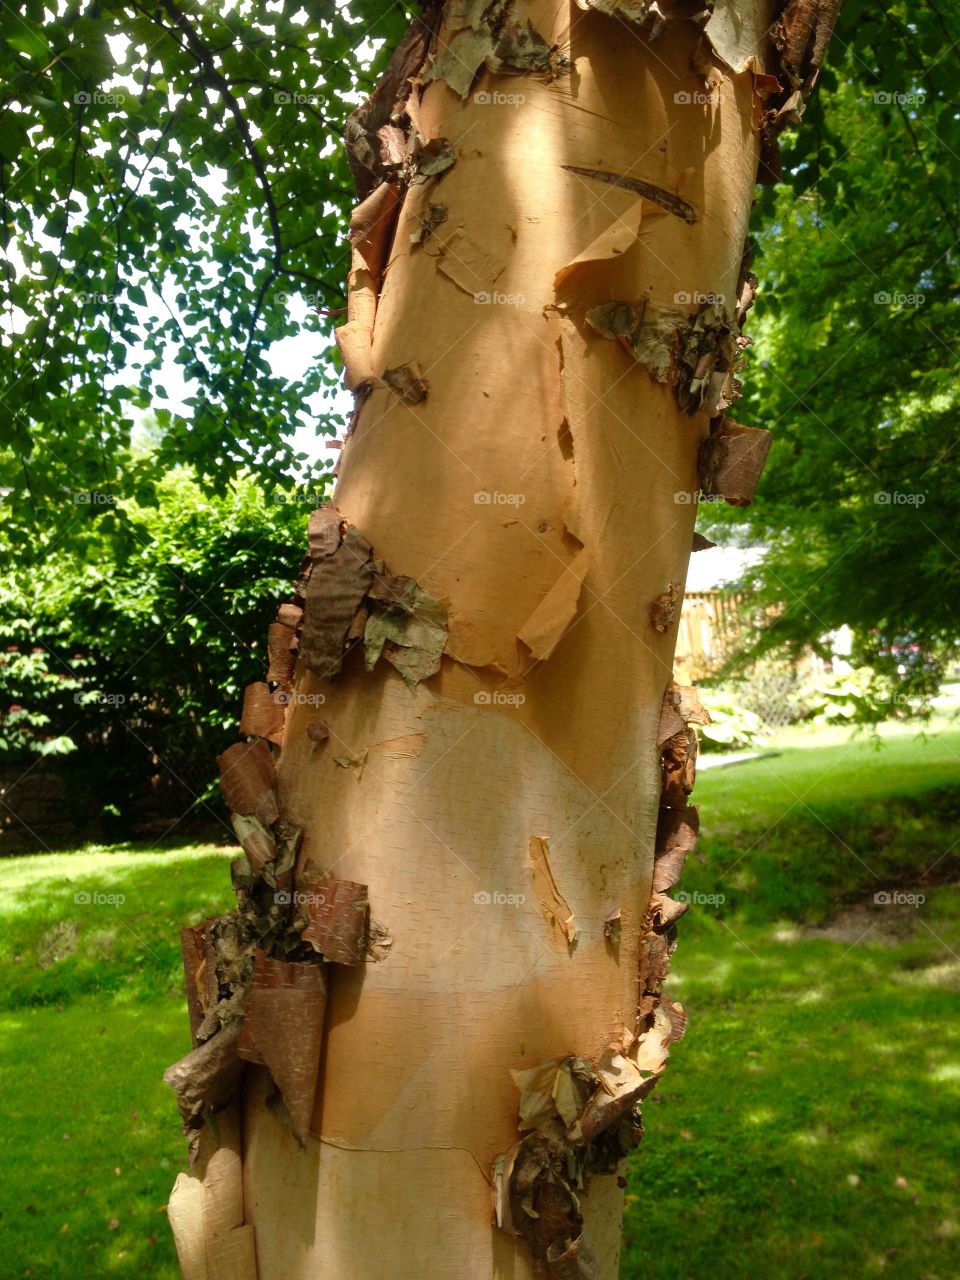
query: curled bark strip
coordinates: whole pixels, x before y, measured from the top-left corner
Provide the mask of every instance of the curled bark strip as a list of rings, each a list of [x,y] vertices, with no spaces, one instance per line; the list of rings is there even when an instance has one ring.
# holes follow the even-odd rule
[[[717,544],[704,535],[698,532],[694,532],[693,538],[692,551],[694,552],[706,550],[716,546]]]
[[[287,687],[292,679],[296,656],[291,646],[294,636],[293,631],[287,626],[276,622],[269,625],[267,639],[268,661],[267,682]]]
[[[706,495],[724,498],[730,505],[743,507],[751,503],[760,479],[772,441],[771,433],[764,429],[747,427],[731,422],[726,422],[702,443],[698,464],[701,488]]]
[[[663,997],[660,1006],[670,1023],[670,1042],[678,1042],[684,1038],[687,1022],[687,1015],[680,1004]]]
[[[687,802],[687,798],[694,787],[698,742],[696,730],[685,726],[679,732],[667,740],[663,747],[661,758],[661,803],[672,808],[683,808]]]
[[[392,117],[404,118],[409,98],[417,92],[411,84],[422,68],[439,23],[442,6],[437,0],[428,0],[421,15],[413,20],[371,96],[347,118],[345,139],[348,161],[360,198],[365,199],[385,178],[397,176],[385,168],[381,157],[381,141],[378,137],[379,131],[388,125]]]
[[[696,724],[705,726],[711,723],[709,714],[701,704],[697,690],[692,686],[681,686],[672,680],[664,695],[664,709],[662,713],[658,738],[658,747],[665,741],[664,726],[674,727],[677,719],[669,717],[669,709],[673,709],[682,725]],[[679,732],[680,728],[673,728],[674,733]],[[673,733],[666,736],[672,737]]]
[[[205,1016],[212,1004],[216,1003],[218,993],[215,969],[216,960],[209,934],[210,926],[215,918],[210,918],[193,927],[180,928],[180,935],[185,977],[185,987],[191,1036],[195,1047],[198,1043],[198,1032]]]
[[[227,806],[237,814],[254,815],[267,826],[271,826],[279,817],[277,798],[277,781],[272,755],[266,741],[261,738],[253,742],[234,744],[218,757],[221,790]]]
[[[373,280],[375,290],[379,289],[400,202],[400,193],[395,185],[383,182],[353,210],[350,221],[350,241],[362,259]]]
[[[358,608],[371,580],[371,547],[354,528],[347,528],[337,549],[314,563],[313,570],[306,586],[304,623],[300,638],[300,656],[305,666],[322,678],[331,678],[340,672],[346,637]]]
[[[311,512],[308,522],[308,550],[311,561],[316,562],[328,559],[337,552],[343,539],[344,521],[332,504],[327,503]]]
[[[574,1240],[569,1242],[555,1243],[548,1248],[546,1256],[549,1274],[553,1280],[600,1280],[599,1264],[582,1234]]]
[[[693,206],[678,195],[651,183],[606,171],[563,164],[563,169],[578,176],[591,179],[627,190],[647,200],[681,219],[688,224],[693,224],[697,219],[697,213]]]
[[[316,963],[288,963],[257,950],[253,978],[244,1007],[244,1037],[238,1049],[245,1059],[266,1064],[290,1115],[295,1133],[302,1146],[309,1131],[317,1085],[327,988],[323,965]]]
[[[675,691],[676,687],[672,682],[665,692],[661,710],[661,714],[658,728],[656,745],[661,748],[671,739],[684,730],[685,722],[678,711],[677,698]]]
[[[368,891],[366,885],[348,881],[328,878],[311,881],[302,885],[298,895],[305,908],[309,923],[301,935],[326,961],[354,966],[362,962],[366,954],[369,916]]]
[[[659,932],[664,932],[674,925],[679,918],[689,910],[689,903],[676,901],[663,894],[654,894],[650,901],[653,913],[654,929]]]
[[[664,936],[651,932],[641,938],[640,951],[640,992],[659,995],[663,983],[670,971],[670,944]]]
[[[239,732],[244,737],[262,737],[279,746],[282,741],[285,710],[284,702],[272,693],[267,683],[255,682],[245,688]]]
[[[236,1021],[218,1032],[164,1072],[163,1080],[176,1091],[178,1108],[184,1123],[184,1131],[189,1132],[202,1124],[205,1115],[217,1111],[233,1100],[239,1081],[241,1062],[237,1052],[241,1026],[240,1022]]]
[[[265,865],[273,861],[277,855],[277,846],[273,832],[259,819],[252,815],[244,815],[233,813],[231,817],[231,823],[254,875],[260,875]]]
[[[655,859],[658,859],[681,850],[685,854],[690,852],[695,848],[699,829],[699,809],[696,805],[680,809],[660,807],[658,816]]]
[[[277,623],[293,630],[299,627],[303,616],[303,609],[292,603],[284,603],[279,608],[277,618]]]

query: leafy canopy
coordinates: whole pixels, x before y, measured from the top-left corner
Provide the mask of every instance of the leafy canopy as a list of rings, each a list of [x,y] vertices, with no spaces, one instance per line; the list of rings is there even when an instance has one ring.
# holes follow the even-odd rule
[[[155,475],[187,462],[206,483],[220,486],[242,471],[269,485],[315,480],[317,468],[290,444],[295,427],[313,419],[317,402],[337,379],[329,342],[332,312],[343,305],[348,255],[343,229],[354,191],[340,140],[346,116],[369,91],[408,20],[402,7],[387,0],[350,0],[350,6],[285,0],[240,0],[223,6],[186,0],[66,0],[54,9],[34,0],[6,9],[0,41],[0,233],[5,281],[0,348],[0,485],[6,490],[5,535],[36,538],[36,530],[76,531],[95,520],[107,531],[125,522],[123,506],[70,501],[80,491],[153,502]],[[300,332],[315,335],[316,357],[302,377],[283,377],[270,365],[270,344]],[[130,448],[134,410],[153,408],[163,430],[158,453],[139,457]],[[159,375],[175,362],[189,390],[179,406]],[[337,416],[326,414],[320,430],[334,432]]]
[[[811,102],[803,127],[787,144],[784,157],[788,185],[764,193],[756,268],[761,286],[749,330],[757,343],[745,380],[745,401],[734,410],[741,421],[774,429],[774,443],[758,495],[746,513],[709,513],[721,538],[733,529],[769,549],[752,583],[780,612],[765,642],[809,642],[846,622],[857,631],[863,656],[890,660],[917,644],[941,651],[960,637],[960,575],[958,437],[958,283],[960,118],[955,101],[955,49],[960,37],[960,10],[957,6],[853,3],[843,7],[819,93]]]

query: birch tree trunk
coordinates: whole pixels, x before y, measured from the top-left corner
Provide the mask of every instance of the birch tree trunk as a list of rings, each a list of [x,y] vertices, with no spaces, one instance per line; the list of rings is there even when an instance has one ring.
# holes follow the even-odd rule
[[[184,933],[195,1050],[169,1072],[198,1158],[176,1186],[169,1211],[186,1279],[524,1280],[536,1273],[612,1280],[617,1275],[623,1194],[619,1162],[640,1137],[639,1102],[655,1083],[685,1016],[662,992],[680,906],[668,898],[697,825],[688,803],[699,713],[694,694],[671,686],[671,663],[699,490],[748,502],[768,439],[723,417],[736,395],[740,324],[754,292],[743,256],[757,166],[772,169],[776,129],[799,116],[832,23],[826,6],[792,4],[772,29],[766,3],[695,5],[602,0],[587,9],[523,0],[509,8],[452,0],[413,29],[381,91],[354,119],[350,135],[363,201],[355,214],[349,321],[338,336],[357,404],[333,501],[311,523],[311,552],[295,597],[271,629],[269,679],[246,694],[242,744],[220,759],[246,861],[237,863],[238,912]]]

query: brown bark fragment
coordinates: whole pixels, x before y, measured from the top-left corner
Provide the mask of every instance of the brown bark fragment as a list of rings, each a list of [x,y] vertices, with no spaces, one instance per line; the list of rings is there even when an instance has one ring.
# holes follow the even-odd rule
[[[279,817],[276,774],[270,749],[263,738],[250,743],[236,743],[218,757],[221,790],[227,806],[237,814],[257,816],[266,826],[271,826]]]
[[[698,465],[701,489],[707,496],[722,497],[731,505],[740,507],[749,505],[755,493],[772,441],[771,433],[764,429],[747,427],[731,422],[726,422],[705,440],[701,447]]]
[[[563,164],[562,169],[577,175],[630,191],[690,224],[697,220],[697,213],[693,206],[678,195],[654,184],[634,178],[605,171]]]
[[[657,746],[661,748],[671,739],[684,730],[685,722],[678,711],[678,700],[675,683],[671,682],[664,695],[657,737]]]
[[[701,533],[695,531],[693,537],[692,551],[695,552],[709,549],[716,546],[717,544]]]
[[[396,176],[386,170],[381,159],[378,133],[393,117],[403,119],[412,91],[411,80],[417,75],[423,65],[438,24],[441,6],[436,0],[428,0],[422,15],[413,20],[371,96],[347,119],[345,138],[348,160],[361,200],[367,196],[386,178]]]
[[[308,723],[306,730],[307,734],[311,741],[317,744],[322,744],[328,740],[330,736],[330,729],[324,721],[320,720],[315,720]]]
[[[328,961],[348,965],[355,965],[362,962],[366,954],[369,913],[368,890],[366,885],[344,880],[325,878],[301,884],[300,894],[309,922],[300,936]]]
[[[284,603],[279,608],[276,623],[295,630],[300,625],[303,615],[303,610],[298,606],[292,603]]]
[[[262,1060],[270,1072],[290,1116],[295,1134],[303,1145],[310,1127],[318,1078],[326,995],[326,978],[323,965],[286,962],[270,957],[258,949],[256,953],[253,979],[244,1007],[245,1026],[252,1039],[257,1062]],[[244,1039],[243,1054],[250,1058],[249,1042]]]
[[[245,688],[239,732],[246,737],[261,737],[277,745],[282,744],[285,709],[284,702],[276,697],[271,691],[268,684],[261,682],[255,682]]]
[[[670,972],[670,945],[666,938],[650,931],[641,939],[639,958],[639,985],[642,992],[656,994],[660,992],[663,982]]]
[[[684,1038],[688,1017],[681,1004],[672,1001],[663,996],[659,1005],[670,1022],[670,1042],[678,1042]]]
[[[663,894],[654,894],[651,899],[651,907],[653,912],[654,928],[659,931],[667,931],[689,908],[689,903],[676,901]]]
[[[400,191],[396,185],[383,182],[353,210],[350,221],[350,241],[362,259],[372,278],[375,290],[379,288],[384,267],[386,263],[395,220],[400,205]]]
[[[686,806],[688,796],[694,787],[698,741],[695,729],[684,727],[666,742],[661,759],[661,803],[674,809]]]
[[[254,875],[259,876],[265,865],[273,861],[277,854],[276,842],[273,832],[266,827],[260,819],[250,815],[242,815],[234,813],[230,815],[232,825]]]
[[[659,808],[655,852],[656,859],[677,851],[688,853],[695,849],[699,825],[699,809],[696,805],[683,808]]]
[[[383,380],[396,394],[402,402],[411,406],[419,403],[426,399],[429,388],[418,362],[412,362],[383,371]]]
[[[186,1131],[197,1128],[202,1122],[205,1113],[217,1111],[232,1101],[239,1083],[241,1064],[237,1049],[241,1026],[238,1021],[225,1027],[164,1072],[163,1080],[176,1091],[178,1106]]]
[[[686,724],[696,724],[705,726],[711,723],[709,714],[700,702],[698,691],[692,686],[682,686],[674,683],[671,687],[679,715]]]
[[[650,619],[653,626],[658,632],[665,633],[672,627],[677,617],[682,587],[679,582],[671,582],[666,589],[652,601],[650,608]]]
[[[291,646],[294,634],[290,627],[276,622],[269,625],[267,638],[268,660],[267,682],[288,686],[293,677],[296,655]]]
[[[185,977],[185,987],[191,1035],[195,1048],[197,1044],[197,1032],[208,1010],[218,997],[218,991],[215,969],[216,959],[209,935],[209,927],[217,917],[212,917],[195,926],[180,928],[180,935]]]
[[[583,1235],[570,1242],[559,1242],[549,1246],[546,1256],[549,1274],[552,1280],[600,1280],[600,1270],[596,1259]]]
[[[331,504],[326,504],[311,511],[308,523],[308,547],[310,559],[315,562],[328,559],[336,553],[342,542],[344,520]]]
[[[339,673],[344,651],[345,639],[360,603],[369,586],[371,575],[371,548],[355,529],[349,528],[338,548],[315,563],[305,594],[305,617],[300,639],[300,656],[306,666],[321,678],[330,678]]]

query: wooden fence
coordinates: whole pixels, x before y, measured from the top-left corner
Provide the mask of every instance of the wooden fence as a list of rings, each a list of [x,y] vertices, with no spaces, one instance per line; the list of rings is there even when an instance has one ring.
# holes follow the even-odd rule
[[[716,590],[687,592],[684,597],[679,626],[674,667],[678,679],[688,684],[716,673],[725,660],[741,646],[745,621],[743,617],[744,599],[743,594],[729,594]]]

